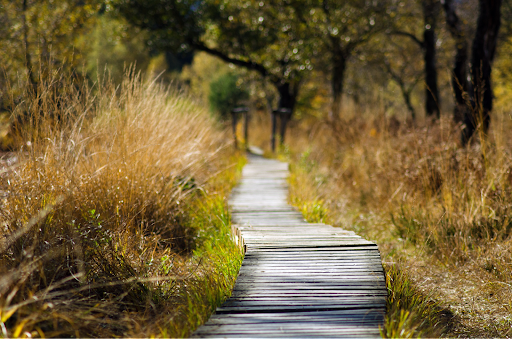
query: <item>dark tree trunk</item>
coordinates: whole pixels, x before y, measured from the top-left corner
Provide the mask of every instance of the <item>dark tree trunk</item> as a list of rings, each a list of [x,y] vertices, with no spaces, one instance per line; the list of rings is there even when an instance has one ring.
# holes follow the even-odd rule
[[[477,27],[473,41],[471,63],[471,73],[473,88],[473,111],[468,113],[465,117],[464,122],[465,126],[462,132],[462,141],[465,145],[473,135],[477,128],[481,127],[483,133],[487,132],[490,122],[490,114],[493,104],[493,94],[491,80],[492,63],[495,54],[500,23],[500,14],[501,0],[479,0],[479,16],[477,22]]]
[[[468,93],[468,70],[467,66],[468,60],[468,44],[466,38],[462,29],[460,21],[456,13],[454,2],[453,0],[445,0],[444,6],[447,25],[450,32],[455,41],[456,47],[456,53],[453,70],[452,71],[452,86],[456,103],[454,110],[454,122],[463,122],[465,115],[469,110],[464,95]]]
[[[416,114],[413,106],[412,105],[410,97],[411,92],[412,91],[405,88],[406,87],[401,87],[401,91],[408,110],[409,110],[410,113],[413,121],[415,122],[416,120]]]
[[[29,50],[29,43],[28,39],[29,31],[26,15],[28,9],[27,0],[24,0],[22,4],[22,14],[23,38],[23,42],[25,63],[25,67],[27,70],[28,79],[30,87],[32,92],[35,92],[37,83],[35,79],[33,71],[33,67]]]
[[[423,8],[425,28],[423,36],[424,51],[425,69],[426,95],[426,112],[427,116],[431,116],[435,115],[438,119],[440,116],[440,106],[439,108],[440,101],[437,83],[436,52],[436,39],[435,35],[436,19],[439,3],[435,0],[425,0],[423,3]]]
[[[275,151],[275,139],[277,127],[277,115],[280,119],[280,144],[284,144],[285,137],[287,125],[291,118],[295,107],[300,85],[300,82],[297,81],[293,82],[278,83],[276,86],[279,96],[278,109],[290,109],[290,112],[280,112],[277,114],[273,112],[272,115],[272,135],[271,142],[272,150]]]
[[[339,41],[333,40],[332,64],[331,83],[333,97],[331,110],[332,112],[331,116],[331,120],[336,120],[340,118],[342,101],[343,87],[347,61],[347,54],[339,48]]]
[[[391,77],[399,86],[405,103],[411,115],[413,122],[417,121],[416,120],[416,113],[414,108],[411,102],[411,97],[410,97],[415,85],[416,85],[417,81],[407,86],[401,74],[394,72],[389,63],[389,62],[385,61],[384,65],[388,73]]]

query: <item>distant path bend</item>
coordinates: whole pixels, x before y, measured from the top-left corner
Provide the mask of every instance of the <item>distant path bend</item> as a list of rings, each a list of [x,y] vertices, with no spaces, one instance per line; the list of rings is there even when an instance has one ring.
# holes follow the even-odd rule
[[[287,204],[287,188],[288,164],[251,155],[248,164],[244,167],[240,184],[234,189],[229,203],[232,210],[233,221],[241,231],[247,247],[247,251],[235,286],[231,296],[208,321],[192,335],[196,338],[380,338],[379,326],[383,326],[387,294],[384,274],[377,246],[352,232],[319,223],[313,224],[306,222],[300,213]]]

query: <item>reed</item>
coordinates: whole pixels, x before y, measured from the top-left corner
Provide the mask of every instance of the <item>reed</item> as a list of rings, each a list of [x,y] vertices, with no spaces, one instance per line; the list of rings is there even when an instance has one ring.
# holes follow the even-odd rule
[[[0,174],[1,205],[0,210],[0,336],[8,338],[31,337],[122,337],[185,336],[198,324],[185,319],[203,318],[227,292],[236,268],[223,266],[224,260],[206,253],[205,245],[220,240],[235,267],[241,255],[224,228],[230,228],[229,217],[224,218],[222,225],[198,226],[192,219],[198,216],[198,203],[222,210],[225,195],[240,169],[241,156],[234,160],[225,140],[225,134],[202,107],[184,93],[129,72],[119,87],[105,79],[91,85],[57,73],[50,79],[40,81],[35,89],[26,92],[12,113],[12,139],[16,164],[8,166],[4,160]],[[223,280],[212,283],[215,273],[225,273]],[[197,297],[207,289],[212,297],[208,300]]]

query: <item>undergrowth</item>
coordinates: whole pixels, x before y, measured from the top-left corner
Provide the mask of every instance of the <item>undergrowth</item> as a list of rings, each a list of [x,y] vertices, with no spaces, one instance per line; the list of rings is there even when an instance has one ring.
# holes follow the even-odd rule
[[[490,133],[478,136],[470,146],[462,147],[459,142],[460,128],[445,116],[438,121],[420,122],[414,125],[402,123],[393,118],[355,113],[351,119],[342,119],[338,129],[317,122],[298,125],[282,153],[292,164],[290,199],[308,219],[324,222],[350,230],[378,243],[387,273],[390,302],[383,335],[387,337],[438,337],[483,338],[508,337],[511,333],[510,328],[512,287],[510,278],[512,257],[510,208],[512,203],[512,154],[508,135],[512,122],[505,116],[494,116]]]
[[[187,96],[157,83],[144,81],[140,76],[128,74],[120,87],[102,79],[91,87],[72,76],[66,78],[57,72],[53,79],[41,80],[33,87],[27,87],[22,100],[13,99],[11,138],[13,152],[0,163],[0,336],[5,338],[66,337],[110,338],[125,337],[185,337],[200,324],[229,292],[242,256],[230,230],[230,222],[225,203],[226,194],[240,172],[243,159],[228,148],[222,131],[204,109]]]

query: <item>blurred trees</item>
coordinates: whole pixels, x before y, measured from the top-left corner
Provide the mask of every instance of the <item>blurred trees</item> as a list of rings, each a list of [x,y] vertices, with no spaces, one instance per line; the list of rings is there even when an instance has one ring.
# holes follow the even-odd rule
[[[25,76],[29,87],[35,88],[40,78],[52,68],[57,70],[77,68],[81,62],[80,35],[90,29],[90,19],[97,13],[101,6],[101,0],[55,0],[51,1],[33,0],[18,0],[12,1],[0,0],[0,62],[2,69],[0,77],[0,89],[2,93],[1,107],[7,107],[6,92],[7,85],[15,83],[18,76]]]
[[[462,133],[462,142],[467,143],[474,133],[476,129],[480,127],[485,134],[487,132],[490,122],[490,113],[493,108],[493,97],[494,97],[491,80],[492,65],[497,47],[498,36],[501,20],[500,12],[502,0],[479,0],[479,12],[476,29],[471,52],[471,72],[472,88],[470,95],[472,111],[467,111],[464,120],[464,127]]]
[[[436,35],[437,24],[440,10],[440,0],[420,0],[422,1],[400,2],[399,9],[397,16],[398,20],[394,24],[391,34],[398,35],[410,38],[423,51],[425,91],[425,111],[427,116],[435,116],[439,119],[440,113],[440,100],[438,84],[436,53],[437,48],[436,45],[437,40]],[[421,27],[417,25],[420,18]]]
[[[294,109],[297,99],[303,74],[311,67],[306,51],[308,47],[303,41],[304,26],[298,21],[293,8],[280,1],[200,1],[174,0],[119,0],[116,7],[133,24],[148,30],[151,37],[149,43],[161,49],[197,50],[206,52],[229,63],[255,71],[274,85],[279,95],[278,107]],[[287,119],[282,121],[281,140],[283,141]]]
[[[225,119],[236,106],[240,106],[248,97],[248,92],[243,88],[242,81],[239,76],[232,72],[228,72],[219,76],[210,83],[209,102],[213,112],[217,112]]]
[[[466,138],[480,125],[485,129],[489,124],[492,105],[491,65],[499,42],[512,46],[512,27],[509,20],[504,20],[500,33],[498,17],[512,18],[512,0],[496,1],[417,0],[413,1],[322,0],[53,0],[0,0],[0,63],[3,69],[0,77],[1,109],[6,110],[9,103],[5,90],[22,75],[27,84],[15,86],[36,88],[39,79],[51,70],[58,71],[73,70],[78,80],[94,80],[106,71],[115,82],[120,80],[125,68],[132,64],[154,77],[167,69],[164,80],[180,77],[186,84],[192,75],[201,85],[190,85],[193,92],[209,93],[211,80],[235,70],[227,65],[237,66],[237,72],[244,81],[251,80],[251,97],[256,97],[260,109],[290,108],[295,111],[299,103],[306,110],[308,100],[315,99],[315,90],[322,90],[322,99],[329,99],[330,105],[322,106],[322,110],[335,124],[340,120],[343,97],[350,95],[355,102],[360,102],[364,93],[373,95],[388,92],[386,100],[389,104],[403,103],[413,119],[419,116],[417,109],[423,101],[426,116],[440,117],[440,97],[448,88],[448,68],[455,102],[454,120],[464,121]],[[192,56],[203,59],[197,52],[206,53],[218,59],[205,63],[201,72],[187,68],[179,75],[184,65],[192,61]],[[500,61],[500,94],[508,89],[505,85],[512,76],[503,55]],[[284,113],[280,130],[281,142],[285,141],[286,126],[293,115]],[[474,109],[478,108],[481,121],[476,118]],[[444,94],[444,104],[450,104],[450,99]],[[476,17],[477,9],[481,15],[477,24]],[[338,126],[331,126],[337,130],[344,130]],[[400,97],[390,95],[395,91]],[[317,101],[313,107],[320,109]]]
[[[454,109],[454,120],[458,122],[463,120],[467,111],[466,102],[464,98],[464,93],[467,93],[469,85],[467,80],[468,72],[468,40],[464,29],[463,28],[463,24],[456,11],[456,3],[452,0],[445,0],[443,5],[446,16],[446,20],[447,26],[451,34],[455,41],[455,48],[456,52],[452,72],[452,86],[456,105]]]
[[[492,111],[494,94],[491,79],[492,65],[497,47],[501,22],[501,0],[493,0],[489,1],[483,0],[478,0],[478,17],[475,29],[470,31],[461,19],[457,9],[462,10],[455,0],[445,0],[443,5],[446,17],[446,22],[450,32],[455,41],[455,48],[456,52],[452,72],[452,86],[456,105],[454,111],[454,121],[463,121],[464,124],[460,141],[467,144],[477,128],[481,128],[483,133],[487,132],[490,122],[490,112]],[[509,25],[505,24],[505,31],[501,36],[505,44],[511,32],[507,29]],[[471,56],[469,56],[469,45],[468,32],[474,31],[474,36],[471,47]],[[508,0],[504,11],[506,16],[510,4]]]
[[[88,76],[95,81],[107,72],[112,80],[117,84],[121,82],[125,68],[133,64],[140,70],[147,70],[150,62],[150,54],[145,43],[146,38],[144,32],[137,28],[132,27],[121,18],[116,18],[108,14],[100,12],[95,19],[95,22],[87,36],[82,38],[83,41],[87,40],[88,49],[85,53],[85,63]]]
[[[367,1],[355,0],[347,1],[314,0],[310,1],[290,1],[291,5],[297,14],[297,18],[305,25],[308,37],[307,41],[312,47],[318,67],[330,74],[332,94],[331,116],[334,120],[340,116],[343,89],[348,61],[355,53],[357,47],[369,41],[371,37],[385,28],[390,17],[388,14],[395,11],[394,6],[390,6],[391,2],[385,1]]]

